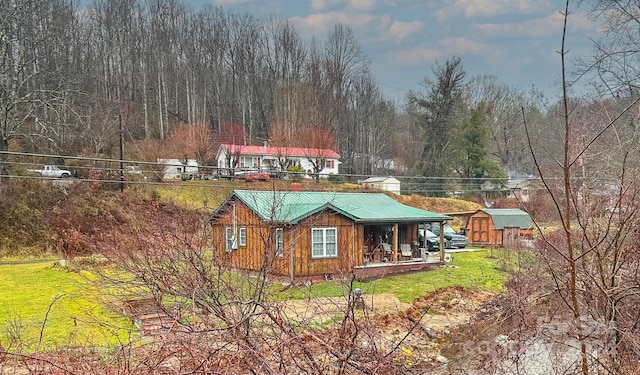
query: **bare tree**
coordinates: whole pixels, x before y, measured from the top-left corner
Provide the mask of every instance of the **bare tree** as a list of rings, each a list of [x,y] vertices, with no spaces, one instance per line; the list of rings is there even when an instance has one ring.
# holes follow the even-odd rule
[[[335,138],[329,131],[318,128],[309,127],[302,130],[298,135],[298,142],[303,148],[306,160],[313,166],[312,176],[319,182],[320,174],[324,169],[329,158],[334,151],[335,147]]]
[[[530,133],[537,136],[532,140],[537,141],[538,133],[542,123],[542,112],[534,100],[527,97],[520,88],[508,86],[498,81],[498,77],[488,76],[480,76],[470,78],[466,94],[470,107],[476,107],[481,104],[485,106],[489,128],[491,142],[489,148],[491,154],[499,160],[501,165],[506,171],[531,172],[533,168],[524,133],[521,110],[524,106]]]
[[[556,239],[546,235],[544,248],[557,294],[572,317],[571,325],[575,331],[580,351],[579,371],[584,374],[593,373],[628,373],[630,362],[623,363],[622,358],[638,353],[636,324],[639,320],[636,276],[638,268],[638,259],[633,253],[633,233],[637,232],[638,207],[636,203],[638,181],[633,175],[634,165],[630,162],[637,146],[638,136],[634,131],[623,138],[619,137],[621,129],[619,122],[629,110],[638,110],[639,97],[630,98],[629,104],[604,122],[591,122],[592,118],[576,115],[575,102],[570,100],[565,72],[566,51],[563,37],[561,52],[563,79],[562,124],[562,151],[555,161],[561,182],[560,186],[554,186],[554,176],[541,168],[541,156],[532,151],[536,165],[546,189],[554,202],[561,225],[560,234]],[[608,168],[614,169],[616,178],[590,189],[600,172],[590,173],[589,159],[606,149],[623,162],[616,164],[608,164]],[[597,209],[601,204],[596,196],[605,197],[609,204],[605,210]],[[564,9],[565,32],[569,16],[569,0]],[[599,156],[593,169],[602,169]],[[606,106],[599,106],[601,113],[606,113]]]
[[[0,152],[8,151],[10,141],[19,138],[42,137],[53,143],[52,124],[65,120],[63,113],[67,86],[62,83],[65,77],[47,69],[49,64],[60,64],[59,56],[47,53],[52,51],[49,43],[54,43],[60,35],[60,25],[64,20],[65,12],[71,12],[71,6],[65,1],[33,1],[11,0],[0,5],[0,53],[3,57],[0,61],[0,109],[2,113],[0,117]],[[7,154],[1,153],[0,158],[0,174],[7,174],[6,166]],[[60,85],[48,85],[49,82],[60,82]]]

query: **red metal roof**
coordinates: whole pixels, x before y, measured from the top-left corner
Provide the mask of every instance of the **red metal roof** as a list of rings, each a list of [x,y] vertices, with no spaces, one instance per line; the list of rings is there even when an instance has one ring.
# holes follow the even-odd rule
[[[264,156],[265,155],[273,156],[302,157],[317,157],[333,159],[339,159],[340,155],[334,151],[329,149],[304,148],[294,147],[274,147],[254,145],[244,145],[222,144],[220,147],[225,149],[232,154]]]

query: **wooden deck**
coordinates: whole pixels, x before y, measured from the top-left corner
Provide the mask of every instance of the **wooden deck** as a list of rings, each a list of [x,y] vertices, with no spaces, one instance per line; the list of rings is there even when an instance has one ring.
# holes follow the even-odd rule
[[[364,265],[354,267],[354,272],[357,280],[370,280],[384,277],[386,276],[427,270],[439,267],[443,264],[438,257],[428,257],[426,260],[421,258],[416,258],[409,260],[403,260],[396,263],[390,262],[371,262]]]

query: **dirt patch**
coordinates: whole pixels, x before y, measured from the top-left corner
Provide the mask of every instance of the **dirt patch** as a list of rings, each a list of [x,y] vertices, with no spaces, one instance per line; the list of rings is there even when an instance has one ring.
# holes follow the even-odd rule
[[[398,346],[399,356],[405,358],[411,366],[422,366],[447,359],[441,356],[439,341],[448,336],[453,329],[467,323],[474,317],[480,306],[494,297],[491,293],[471,290],[460,287],[451,287],[437,290],[416,299],[411,303],[404,303],[392,294],[380,294],[364,296],[364,308],[360,314],[373,320],[378,328],[382,343],[389,349]],[[336,297],[334,298],[321,298],[283,302],[286,313],[292,319],[300,321],[312,321],[318,325],[329,325],[343,317],[347,308],[348,301],[346,297]]]
[[[395,296],[391,294],[376,294],[363,297],[365,311],[385,325],[393,325],[394,318],[399,318],[414,321],[420,320],[422,324],[433,330],[440,331],[446,330],[452,326],[467,322],[476,311],[479,306],[494,295],[490,293],[470,290],[462,287],[450,287],[435,291],[416,299],[411,303],[402,302]],[[286,312],[290,317],[308,320],[312,319],[319,322],[334,318],[346,312],[348,297],[326,297],[306,300],[290,300],[282,303]]]
[[[315,298],[307,300],[294,300],[283,302],[283,306],[287,315],[293,319],[301,321],[312,321],[318,324],[326,322],[343,316],[347,310],[348,301],[348,297],[326,297],[322,298]],[[364,306],[367,313],[372,313],[376,315],[392,314],[409,309],[413,305],[401,302],[393,294],[374,294],[376,295],[363,296]]]

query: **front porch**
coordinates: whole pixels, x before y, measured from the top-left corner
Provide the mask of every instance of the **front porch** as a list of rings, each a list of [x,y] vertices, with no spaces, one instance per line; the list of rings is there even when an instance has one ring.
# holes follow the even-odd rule
[[[368,223],[363,225],[363,248],[361,265],[364,266],[379,263],[398,263],[407,262],[411,263],[432,261],[436,260],[442,262],[444,258],[444,239],[442,234],[436,244],[433,239],[429,244],[425,230],[420,231],[419,227],[426,228],[426,222],[407,221],[409,222],[381,223]],[[443,221],[428,221],[429,223],[436,222],[442,225]]]
[[[408,259],[402,259],[395,262],[374,262],[376,261],[366,262],[361,266],[355,266],[354,269],[355,278],[360,281],[370,280],[392,275],[413,272],[423,271],[439,267],[445,263],[440,260],[440,254],[436,252],[437,253],[429,253],[424,257],[420,257]]]

